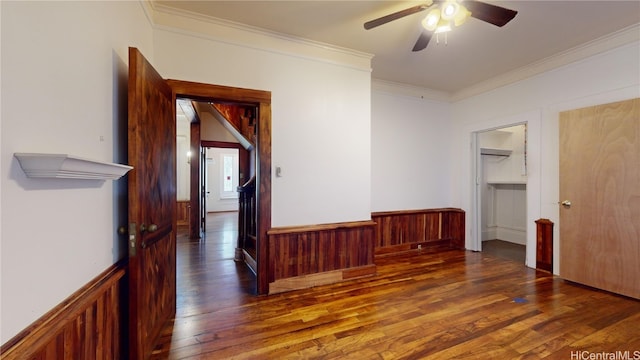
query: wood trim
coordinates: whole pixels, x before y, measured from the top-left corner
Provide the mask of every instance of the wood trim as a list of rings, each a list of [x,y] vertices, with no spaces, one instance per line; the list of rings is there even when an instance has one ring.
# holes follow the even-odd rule
[[[316,231],[323,231],[343,229],[356,228],[367,226],[374,226],[377,224],[370,220],[366,221],[351,222],[337,223],[328,224],[310,225],[298,226],[284,227],[278,227],[270,229],[267,233],[269,235],[279,235],[297,233],[302,233]]]
[[[257,193],[258,208],[257,241],[258,245],[257,252],[257,294],[267,294],[269,285],[269,251],[267,232],[271,225],[271,92],[267,91],[247,89],[185,81],[168,79],[167,82],[176,96],[202,101],[227,102],[233,104],[241,104],[254,105],[258,107],[257,137],[257,158],[256,171],[258,194]],[[193,213],[195,207],[191,205]]]
[[[248,267],[249,267],[254,274],[257,274],[257,263],[253,257],[246,250],[242,249],[242,253],[243,259]]]
[[[244,149],[240,143],[232,142],[215,141],[209,140],[201,140],[201,146],[207,148],[227,148]]]
[[[364,276],[375,272],[374,256],[374,240],[373,236],[375,223],[371,221],[358,221],[356,222],[315,225],[275,228],[268,231],[270,261],[269,293],[314,286],[318,284],[325,284],[349,278]],[[363,267],[372,269],[362,272]]]
[[[182,201],[177,201],[176,206],[176,222],[178,226],[182,226],[189,225],[190,207],[190,200],[180,200]]]
[[[112,266],[33,323],[2,346],[0,350],[2,360],[25,359],[103,359],[108,360],[121,358],[125,353],[121,348],[125,335],[127,324],[123,322],[123,311],[125,307],[121,306],[121,294],[124,288],[125,264],[121,262]]]
[[[256,165],[257,189],[257,241],[257,265],[258,269],[257,276],[257,290],[259,294],[264,294],[268,293],[269,285],[269,279],[272,275],[269,271],[270,256],[269,253],[269,239],[267,232],[271,226],[271,155],[272,151],[271,144],[271,92],[265,92],[260,96],[268,96],[268,99],[260,99],[258,119],[257,142],[258,160]]]
[[[190,123],[190,149],[192,156],[190,163],[190,204],[189,233],[190,239],[198,239],[202,237],[201,218],[200,194],[201,188],[200,180],[201,162],[200,158],[201,134],[201,122]]]
[[[226,102],[234,104],[242,104],[271,103],[271,91],[266,91],[232,87],[179,80],[167,79],[167,82],[179,97],[183,96],[191,99],[207,101]]]
[[[372,212],[371,214],[372,218],[375,217],[387,216],[396,215],[410,215],[430,213],[436,213],[451,212],[464,213],[464,210],[457,208],[430,208],[428,209],[422,209],[402,210],[388,211]]]

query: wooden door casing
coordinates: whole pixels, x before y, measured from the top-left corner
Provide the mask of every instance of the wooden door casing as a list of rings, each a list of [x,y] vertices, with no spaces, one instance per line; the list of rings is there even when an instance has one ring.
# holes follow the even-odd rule
[[[128,160],[133,169],[128,175],[129,199],[129,299],[129,354],[131,359],[148,359],[164,324],[175,315],[176,298],[176,168],[175,100],[171,88],[137,49],[129,48],[129,93]]]
[[[560,201],[570,200],[571,206],[560,205],[560,275],[565,279],[640,299],[640,98],[564,112],[560,114]]]
[[[269,274],[269,252],[267,231],[271,228],[271,93],[267,91],[239,88],[168,79],[167,81],[173,90],[175,96],[200,101],[225,102],[257,105],[257,126],[256,135],[257,141],[256,145],[257,211],[257,235],[258,239],[257,250],[257,293],[262,294],[267,294],[269,290],[269,284],[268,280]],[[198,198],[198,194],[192,193],[192,199]],[[191,173],[197,177],[199,173]]]

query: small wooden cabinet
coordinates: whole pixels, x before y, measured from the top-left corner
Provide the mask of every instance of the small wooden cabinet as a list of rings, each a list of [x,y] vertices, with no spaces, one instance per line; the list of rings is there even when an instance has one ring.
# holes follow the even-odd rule
[[[536,268],[542,270],[553,272],[553,223],[548,219],[539,219],[535,221],[536,223]]]

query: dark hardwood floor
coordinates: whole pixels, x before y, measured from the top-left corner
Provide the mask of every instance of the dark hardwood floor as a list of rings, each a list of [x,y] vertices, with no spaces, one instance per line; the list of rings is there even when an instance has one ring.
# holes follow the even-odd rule
[[[482,241],[482,251],[487,254],[506,259],[515,261],[521,264],[525,264],[526,250],[526,246],[506,241],[495,239],[497,240],[488,240]]]
[[[377,259],[377,276],[368,278],[269,296],[254,296],[253,275],[244,265],[233,263],[236,231],[233,224],[235,212],[211,217],[210,231],[205,242],[192,242],[181,235],[178,244],[178,306],[176,319],[165,328],[153,359],[441,359],[582,359],[595,353],[629,351],[627,358],[640,357],[640,301],[570,283],[546,273],[527,268],[521,263],[489,254],[463,251],[447,251],[440,253],[422,253]]]

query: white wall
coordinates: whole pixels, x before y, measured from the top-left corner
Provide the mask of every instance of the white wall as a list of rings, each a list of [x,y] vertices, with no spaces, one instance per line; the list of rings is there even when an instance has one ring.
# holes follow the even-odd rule
[[[394,93],[393,90],[374,90],[372,94],[371,140],[372,174],[372,184],[371,193],[372,211],[386,211],[446,207],[451,206],[450,192],[441,190],[449,188],[451,169],[450,139],[452,135],[452,126],[450,120],[450,104],[444,101],[427,99],[402,93],[398,91]]]
[[[472,132],[528,121],[527,234],[527,264],[535,267],[535,219],[547,218],[554,222],[554,270],[558,270],[558,176],[558,115],[560,111],[616,101],[640,96],[640,42],[636,41],[510,85],[456,102],[453,108],[453,120],[455,124],[455,158],[459,159],[454,170],[454,182],[451,188],[454,205],[467,210],[467,247],[472,249],[472,218],[473,202],[471,189],[473,180],[471,168],[473,158],[470,146]]]
[[[293,42],[255,32],[204,22],[197,18],[164,17],[160,13],[156,18],[163,26],[155,34],[156,67],[164,77],[213,84],[272,91],[272,165],[281,167],[283,177],[272,177],[272,226],[286,226],[355,221],[370,219],[371,205],[371,133],[370,56],[297,41]],[[190,36],[197,30],[201,35]]]
[[[1,344],[5,342],[125,255],[115,232],[122,214],[116,210],[123,199],[124,180],[111,181],[27,179],[13,156],[14,152],[64,153],[109,162],[119,162],[126,158],[120,145],[126,140],[128,46],[137,46],[148,56],[152,56],[152,29],[139,2],[43,2],[1,1],[2,50],[1,169],[2,186],[1,273]]]

